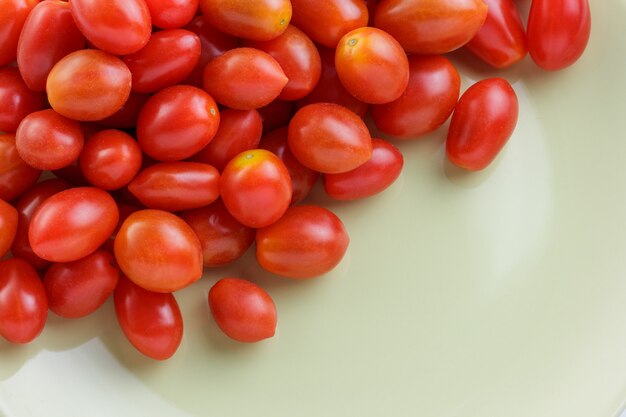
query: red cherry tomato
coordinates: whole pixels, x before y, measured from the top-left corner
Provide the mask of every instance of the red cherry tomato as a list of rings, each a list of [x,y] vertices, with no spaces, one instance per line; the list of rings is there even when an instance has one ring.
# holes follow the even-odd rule
[[[292,6],[290,0],[200,0],[200,9],[212,26],[223,32],[234,36],[252,40],[265,41],[275,38],[285,31],[291,19],[292,13]]]
[[[41,270],[46,269],[51,263],[41,258],[34,253],[31,247],[28,236],[29,228],[31,220],[37,208],[48,198],[60,192],[69,188],[69,184],[65,181],[60,179],[51,179],[39,183],[30,188],[19,200],[15,206],[18,212],[19,217],[17,231],[15,238],[11,247],[11,251],[14,257],[20,258],[25,260],[35,268]]]
[[[134,284],[123,276],[119,281],[114,293],[114,301],[117,318],[123,332],[134,347],[140,352],[148,357],[158,360],[164,360],[170,358],[176,351],[182,339],[183,329],[183,322],[181,312],[173,295],[166,293],[156,293],[148,291]]]
[[[189,31],[181,29],[171,29],[154,33],[145,47],[133,54],[125,56],[123,60],[131,71],[132,75],[133,90],[140,93],[152,93],[181,82],[189,76],[198,62],[201,50],[200,40],[198,36]]]
[[[504,146],[514,131],[518,117],[518,101],[514,90],[506,80],[499,78],[491,78],[479,82],[470,87],[463,95],[457,105],[451,121],[446,144],[446,150],[448,159],[457,166],[469,170],[482,170],[490,164]]]
[[[210,165],[193,162],[167,162],[153,165],[141,171],[128,186],[128,190],[144,205],[149,208],[171,211],[188,210],[205,206],[213,202],[219,197],[220,185],[220,175],[216,168]]]
[[[294,157],[289,148],[287,140],[288,136],[288,128],[284,127],[269,133],[263,137],[259,147],[267,150],[275,154],[282,160],[289,172],[293,188],[291,204],[293,205],[302,200],[309,194],[319,177],[319,172],[313,170],[303,165]]]
[[[337,174],[326,174],[324,177],[324,187],[327,194],[333,198],[339,200],[354,200],[369,197],[383,191],[391,185],[400,175],[403,165],[403,157],[400,151],[394,146],[388,142],[381,139],[372,139],[373,151],[371,159],[356,169],[345,173]]]
[[[136,93],[131,91],[131,92],[127,100],[121,108],[114,114],[104,119],[96,121],[98,124],[102,126],[118,129],[127,129],[136,127],[138,118],[141,110],[150,97],[150,95]]]
[[[18,224],[18,212],[14,207],[0,198],[0,260],[7,253],[14,241],[16,235]]]
[[[35,339],[43,330],[47,318],[48,306],[45,290],[37,273],[27,262],[21,259],[14,258],[0,262],[0,335],[12,343],[28,343]]]
[[[229,162],[224,169],[221,178],[221,194],[223,203],[231,214],[241,223],[247,226],[255,228],[263,227],[273,223],[281,217],[290,204],[292,195],[292,187],[289,173],[283,162],[275,155],[268,151],[259,149],[242,152]]]
[[[29,228],[29,241],[34,252],[43,259],[54,262],[71,262],[82,258],[94,252],[106,241],[117,225],[119,214],[115,201],[107,192],[91,187],[80,187],[62,191],[47,199],[41,204],[33,216]]]
[[[522,60],[527,55],[526,36],[523,24],[515,0],[482,0],[488,5],[488,13],[484,24],[471,41],[466,45],[469,50],[484,61],[497,68],[506,68]]]
[[[16,147],[21,158],[32,167],[43,170],[53,170],[63,168],[69,165],[79,157],[84,143],[83,133],[80,124],[59,114],[52,109],[32,113],[23,119],[16,133]]]
[[[175,29],[183,27],[193,19],[198,9],[198,0],[145,0],[150,12],[152,24],[157,27],[163,29]]]
[[[297,108],[301,108],[307,105],[317,103],[333,103],[338,104],[347,108],[363,118],[366,115],[369,105],[360,101],[348,92],[339,79],[335,66],[335,50],[319,46],[318,50],[321,56],[322,68],[321,76],[317,85],[310,94],[297,102]]]
[[[36,183],[42,171],[33,168],[21,159],[17,151],[15,144],[15,136],[11,134],[0,134],[0,198],[6,201],[10,201],[19,196]]]
[[[110,0],[104,1],[82,0],[71,0],[70,5],[73,17],[81,31],[91,44],[102,50],[115,55],[125,55],[133,53],[139,50],[148,42],[152,31],[150,12],[144,0]]]
[[[240,258],[254,242],[255,230],[241,224],[231,215],[220,200],[208,206],[181,213],[181,218],[190,225],[198,237],[202,246],[204,266],[213,267],[226,265]]]
[[[30,113],[43,109],[45,105],[45,95],[30,90],[23,81],[17,68],[14,67],[0,68],[0,132],[16,132],[20,122]]]
[[[59,60],[70,53],[85,48],[85,40],[74,21],[68,3],[63,1],[43,1],[36,6],[29,15],[25,23],[19,39],[17,57],[17,63],[24,81],[32,91],[46,91],[46,80],[51,69]],[[51,32],[55,36],[50,36]]]
[[[235,109],[246,110],[259,108],[269,104],[278,97],[283,89],[288,84],[288,79],[278,62],[267,53],[253,48],[237,48],[229,51],[209,62],[204,70],[203,79],[203,86],[219,103]]]
[[[319,80],[321,72],[321,62],[319,54],[315,45],[306,34],[291,24],[280,36],[269,41],[261,42],[248,41],[244,43],[245,46],[255,48],[265,52],[272,56],[280,65],[289,81],[278,97],[283,100],[299,100],[311,92]]]
[[[247,343],[257,342],[274,336],[277,322],[277,315],[275,305],[269,294],[256,284],[239,278],[222,278],[209,290],[208,301],[213,318],[223,332],[229,337],[237,341]]]
[[[241,110],[225,109],[220,114],[221,118],[219,127],[212,141],[197,154],[193,158],[194,161],[211,165],[221,171],[231,159],[240,153],[257,147],[262,135],[263,123],[259,114],[256,110]]]
[[[0,67],[9,64],[16,59],[18,40],[26,19],[31,10],[39,3],[39,0],[5,0],[0,8]]]
[[[487,6],[483,0],[382,0],[376,8],[375,19],[375,26],[385,31],[391,35],[400,43],[407,53],[426,54],[443,54],[459,48],[469,42],[483,25],[487,15]]]
[[[156,210],[140,210],[133,213],[125,220],[117,234],[114,244],[115,257],[124,274],[136,284],[150,291],[161,292],[172,292],[185,287],[200,279],[203,269],[202,249],[198,238],[189,225],[175,215],[164,211]]]
[[[257,230],[256,239],[256,258],[260,265],[269,272],[289,278],[301,279],[315,277],[326,273],[333,269],[341,260],[345,254],[349,243],[349,238],[342,222],[335,214],[325,208],[314,206],[295,206],[290,208],[280,220],[270,226]]]
[[[86,316],[97,310],[107,299],[112,293],[115,288],[121,273],[115,262],[113,255],[103,250],[99,250],[84,258],[68,263],[55,263],[46,272],[43,281],[47,296],[50,310],[61,317],[72,318],[78,318]]]
[[[53,109],[62,115],[80,121],[90,121],[99,120],[112,115],[122,107],[130,94],[132,78],[130,71],[121,59],[102,51],[94,50],[82,50],[71,53],[59,61],[52,69],[48,77],[46,89],[48,94],[48,99]]]
[[[137,174],[141,168],[142,162],[142,152],[136,140],[131,136],[121,131],[112,129],[101,131],[92,136],[85,144],[79,160],[80,170],[87,181],[94,186],[107,190],[115,190],[126,186]]]
[[[197,153],[209,143],[216,134],[220,120],[220,114],[213,98],[203,90],[190,86],[179,85],[167,88],[152,96],[146,103],[140,113],[137,124],[137,137],[140,146],[145,153],[156,160],[165,161],[178,161],[189,157]]]
[[[359,100],[368,103],[379,104],[391,102],[400,97],[406,88],[409,77],[409,63],[404,51],[398,42],[384,31],[375,28],[365,27],[347,33],[339,42],[337,46],[335,59],[336,71],[341,82],[348,91]]]
[[[451,62],[443,56],[436,55],[428,56],[414,56],[409,57],[410,76],[407,88],[398,99],[390,103],[372,106],[371,114],[377,128],[384,133],[405,139],[412,139],[434,131],[442,125],[450,116],[458,100],[460,92],[460,77],[458,72]]]
[[[291,0],[293,7],[293,24],[302,30],[314,41],[330,48],[335,48],[341,37],[353,30],[368,25],[368,10],[363,0],[319,0],[315,1],[305,0]]]
[[[284,126],[287,126],[292,117],[295,112],[295,103],[291,101],[286,101],[277,99],[273,101],[268,105],[258,109],[259,114],[261,115],[263,127],[263,133],[270,132]]]
[[[528,46],[530,54],[535,63],[542,68],[550,71],[563,69],[575,63],[583,53],[589,40],[591,27],[591,18],[588,0],[533,0],[528,21]]]
[[[296,113],[289,124],[288,141],[291,152],[302,164],[314,170],[324,173],[338,173],[353,170],[370,159],[372,151],[371,137],[365,124],[358,115],[339,105],[327,103],[318,103],[303,107]]]

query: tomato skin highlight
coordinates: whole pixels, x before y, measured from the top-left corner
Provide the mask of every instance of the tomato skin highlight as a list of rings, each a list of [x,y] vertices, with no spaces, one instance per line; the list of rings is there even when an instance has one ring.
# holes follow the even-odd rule
[[[156,360],[164,360],[173,356],[181,343],[183,332],[183,320],[177,301],[171,293],[157,293],[146,290],[136,285],[125,277],[121,277],[114,292],[114,302],[117,319],[123,332],[134,347],[140,352],[146,356]]]
[[[142,48],[149,40],[152,30],[150,12],[144,0],[109,0],[105,2],[97,0],[71,0],[69,3],[75,22],[87,40],[97,48],[115,55],[127,55],[135,52]]]
[[[384,104],[371,106],[371,114],[376,126],[380,131],[401,139],[413,139],[432,132],[438,128],[450,117],[459,98],[461,81],[458,71],[448,59],[440,55],[424,56],[414,55],[409,57],[409,80],[407,88],[397,100]]]
[[[582,55],[587,45],[590,36],[591,26],[591,17],[588,0],[533,0],[529,16],[527,31],[528,48],[533,61],[544,70],[553,71],[560,70],[574,64]]]
[[[299,279],[313,278],[328,272],[338,265],[345,255],[349,242],[349,237],[341,220],[333,213],[325,208],[314,206],[292,206],[280,220],[267,227],[257,230],[256,237],[256,258],[260,265],[269,272],[288,278]]]
[[[41,110],[45,107],[45,95],[41,93],[30,90],[23,80],[17,68],[13,67],[8,67],[4,68],[0,68],[0,132],[12,133],[16,131],[20,123],[25,117],[34,112]]]
[[[0,335],[12,343],[26,344],[32,341],[42,332],[47,318],[48,306],[45,290],[35,269],[25,261],[17,258],[0,261]]]
[[[0,200],[0,259],[5,255],[11,247],[16,236],[18,225],[18,211],[13,206],[1,199]]]
[[[147,6],[150,12],[152,24],[157,27],[163,29],[177,29],[182,27],[189,23],[194,17],[198,8],[198,0],[145,0]]]
[[[31,11],[39,2],[39,0],[7,0],[2,3],[2,8],[0,8],[0,67],[7,65],[16,59],[17,53],[17,48],[20,35],[27,17]]]
[[[506,68],[522,60],[527,54],[526,33],[515,0],[482,0],[488,5],[488,13],[484,24],[475,36],[466,46],[472,53],[495,68]]]
[[[289,147],[294,156],[304,165],[314,170],[324,173],[335,173],[346,172],[356,168],[364,163],[371,157],[372,149],[371,138],[368,128],[358,115],[339,105],[328,103],[316,103],[301,108],[293,117],[288,128],[288,139]]]
[[[273,223],[279,219],[288,208],[292,197],[292,185],[288,170],[280,159],[271,152],[261,149],[255,149],[240,153],[227,164],[222,173],[220,186],[222,200],[225,206],[237,221],[249,227],[255,228],[264,227]]]
[[[229,337],[237,341],[245,343],[254,343],[274,336],[277,322],[277,312],[273,301],[269,294],[256,284],[239,278],[222,278],[209,290],[208,301],[213,318],[223,332]]]
[[[51,266],[44,275],[43,282],[46,292],[50,310],[61,317],[70,318],[77,318],[84,317],[96,311],[107,299],[112,293],[116,286],[121,273],[115,262],[113,255],[106,251],[99,250],[84,258],[68,263],[56,263]]]
[[[446,153],[449,160],[454,164],[464,169],[474,171],[484,169],[492,162],[511,136],[515,128],[518,117],[518,101],[514,90],[506,80],[499,78],[493,78],[480,81],[469,88],[462,96],[457,105],[451,121],[446,144]]]
[[[129,279],[141,287],[149,291],[165,293],[177,291],[191,284],[201,278],[203,261],[201,244],[190,226],[177,216],[165,211],[148,209],[137,211],[129,215],[120,228],[116,236],[114,244],[115,257],[120,268]]]
[[[19,39],[17,55],[17,62],[22,77],[27,86],[34,91],[45,92],[47,76],[54,65],[65,56],[72,52],[83,49],[86,43],[85,39],[73,20],[69,4],[65,1],[43,1],[35,6],[27,18]],[[50,36],[51,32],[55,36]]]
[[[96,251],[107,239],[113,231],[118,223],[119,213],[117,206],[113,198],[105,191],[92,187],[80,187],[62,191],[46,199],[39,207],[33,215],[29,228],[29,239],[32,248],[36,255],[51,262],[71,262],[82,258]]]
[[[10,201],[18,197],[30,188],[34,184],[36,183],[42,172],[28,165],[19,155],[15,143],[15,135],[11,134],[0,134],[0,198],[6,201]]]

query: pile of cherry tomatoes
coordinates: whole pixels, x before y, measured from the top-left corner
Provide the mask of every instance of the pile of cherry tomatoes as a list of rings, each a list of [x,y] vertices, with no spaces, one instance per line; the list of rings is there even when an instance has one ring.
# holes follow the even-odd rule
[[[512,86],[501,77],[478,81],[460,97],[460,76],[444,54],[464,46],[494,68],[506,68],[529,55],[544,70],[558,70],[573,64],[584,51],[591,31],[588,0],[533,0],[526,31],[515,0],[73,0],[4,0],[0,9],[0,223],[0,315],[0,335],[14,343],[28,343],[41,334],[49,309],[61,317],[78,318],[94,312],[113,294],[117,318],[128,339],[143,355],[164,360],[175,352],[182,338],[183,320],[173,293],[200,280],[204,268],[231,264],[255,243],[257,260],[264,269],[282,277],[302,279],[323,275],[341,262],[350,241],[342,221],[328,209],[301,203],[321,176],[326,194],[337,200],[363,199],[380,192],[396,180],[403,166],[403,154],[389,141],[373,137],[363,119],[367,114],[380,132],[401,139],[414,139],[439,129],[452,114],[446,142],[447,159],[466,170],[480,170],[489,165],[511,136],[518,118],[518,102]],[[215,322],[232,339],[252,343],[273,336],[278,318],[272,298],[256,284],[239,278],[222,278],[209,290],[208,301]],[[42,171],[52,171],[54,178],[40,181]]]

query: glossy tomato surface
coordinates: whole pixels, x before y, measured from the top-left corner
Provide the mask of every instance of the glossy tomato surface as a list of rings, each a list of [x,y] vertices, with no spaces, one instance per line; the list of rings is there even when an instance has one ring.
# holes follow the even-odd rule
[[[18,40],[26,19],[31,10],[39,3],[39,0],[4,0],[0,9],[0,67],[9,64],[16,59]]]
[[[183,27],[193,19],[198,9],[198,0],[145,0],[150,12],[152,24],[157,27],[163,29],[175,29]]]
[[[0,260],[7,253],[14,241],[16,235],[18,224],[18,212],[13,206],[1,199],[0,200]]]
[[[256,237],[256,259],[262,267],[270,272],[284,277],[300,279],[316,277],[332,270],[341,260],[345,254],[349,243],[349,237],[341,220],[333,213],[327,209],[315,206],[295,206],[290,208],[280,220],[270,226],[257,230]]]
[[[21,195],[37,181],[42,172],[32,167],[22,160],[17,151],[15,143],[15,135],[11,134],[0,134],[0,198],[6,201],[10,201]]]
[[[0,132],[4,132],[11,133],[16,131],[20,123],[28,114],[43,109],[45,105],[45,95],[31,90],[28,87],[24,82],[17,68],[13,67],[8,67],[4,68],[0,68]]]

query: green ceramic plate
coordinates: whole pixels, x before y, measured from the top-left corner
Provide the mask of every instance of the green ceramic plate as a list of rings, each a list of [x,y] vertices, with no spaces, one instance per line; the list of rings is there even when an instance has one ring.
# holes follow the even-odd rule
[[[8,417],[212,416],[219,417],[370,417],[395,416],[464,417],[611,417],[617,415],[626,396],[626,141],[626,0],[592,0],[593,30],[589,49],[576,66],[558,73],[539,72],[529,60],[502,74],[514,84],[521,106],[519,126],[506,149],[487,171],[475,174],[462,173],[443,162],[445,128],[428,138],[399,144],[406,161],[402,177],[384,194],[359,203],[339,204],[327,201],[318,189],[313,200],[327,204],[344,220],[353,242],[341,266],[325,277],[305,282],[293,282],[261,273],[250,251],[242,264],[209,273],[201,282],[177,294],[185,320],[185,336],[177,355],[162,364],[142,357],[127,342],[117,325],[111,302],[89,318],[77,321],[63,320],[51,314],[43,335],[29,346],[12,346],[0,341],[0,413]],[[214,280],[230,274],[258,281],[274,298],[280,315],[275,338],[252,346],[229,341],[209,318],[206,295]],[[453,57],[464,75],[464,86],[494,73],[463,54]]]

